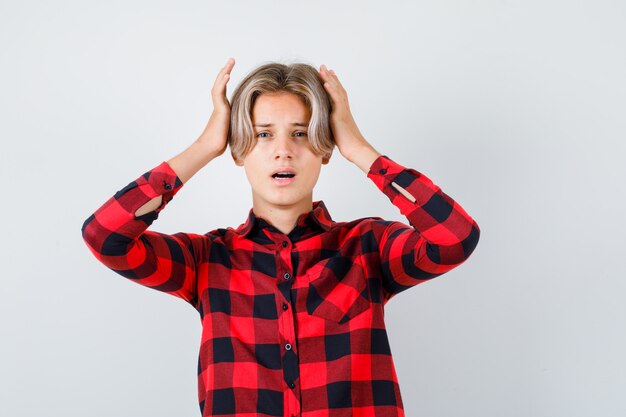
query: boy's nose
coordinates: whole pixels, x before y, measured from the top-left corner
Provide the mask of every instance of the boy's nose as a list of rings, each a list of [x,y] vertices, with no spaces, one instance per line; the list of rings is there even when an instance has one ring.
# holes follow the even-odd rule
[[[287,135],[278,135],[275,144],[276,146],[275,153],[287,154],[289,155],[293,154],[294,146],[292,138]]]

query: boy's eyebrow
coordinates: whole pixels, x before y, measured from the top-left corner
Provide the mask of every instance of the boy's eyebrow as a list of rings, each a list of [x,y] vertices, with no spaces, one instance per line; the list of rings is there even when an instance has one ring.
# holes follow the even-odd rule
[[[299,122],[294,122],[290,124],[293,126],[308,127],[308,124]],[[254,124],[255,127],[269,127],[274,125],[271,123],[267,123],[265,124]]]

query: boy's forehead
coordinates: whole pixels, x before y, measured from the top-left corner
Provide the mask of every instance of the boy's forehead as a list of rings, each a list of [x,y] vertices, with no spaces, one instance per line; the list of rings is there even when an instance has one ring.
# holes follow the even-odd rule
[[[310,115],[306,112],[294,111],[283,111],[279,109],[269,109],[266,111],[258,112],[254,111],[252,112],[251,119],[254,124],[265,125],[271,125],[275,123],[288,124],[290,125],[307,124],[310,119]]]
[[[281,95],[269,94],[263,94],[258,97],[253,106],[251,113],[251,118],[254,124],[270,125],[276,121],[283,121],[288,118],[287,123],[292,125],[309,123],[310,115],[310,109],[307,107],[302,98],[290,93],[280,94]]]
[[[303,127],[307,127],[308,125],[308,123],[304,122],[292,122],[288,124],[292,126]],[[274,123],[254,123],[254,127],[270,127],[274,126]]]

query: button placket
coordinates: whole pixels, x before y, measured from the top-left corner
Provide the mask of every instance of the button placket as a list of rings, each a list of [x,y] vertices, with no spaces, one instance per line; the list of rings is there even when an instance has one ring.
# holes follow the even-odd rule
[[[299,368],[296,350],[295,318],[293,314],[281,314],[281,337],[283,341],[282,361],[283,367],[283,377],[287,387],[291,390],[295,390],[297,387],[296,381],[299,375]],[[291,299],[291,285],[295,279],[295,270],[292,274],[292,267],[290,254],[292,246],[288,238],[277,242],[275,249],[278,262],[281,257],[285,269],[279,270],[277,276],[277,284],[283,297],[281,304],[282,310],[286,313],[294,307],[290,309]],[[297,414],[299,406],[295,402],[295,397],[289,399],[285,409],[286,415],[292,415],[295,410]]]

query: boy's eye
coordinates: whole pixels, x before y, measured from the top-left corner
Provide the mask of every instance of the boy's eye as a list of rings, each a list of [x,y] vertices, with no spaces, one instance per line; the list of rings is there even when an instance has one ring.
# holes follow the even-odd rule
[[[258,137],[265,138],[268,136],[260,136],[262,135],[269,134],[269,132],[261,132],[256,135]],[[305,137],[307,134],[307,132],[297,132],[294,134],[298,135],[299,134],[303,134]],[[297,137],[301,137],[303,136],[299,136]]]

